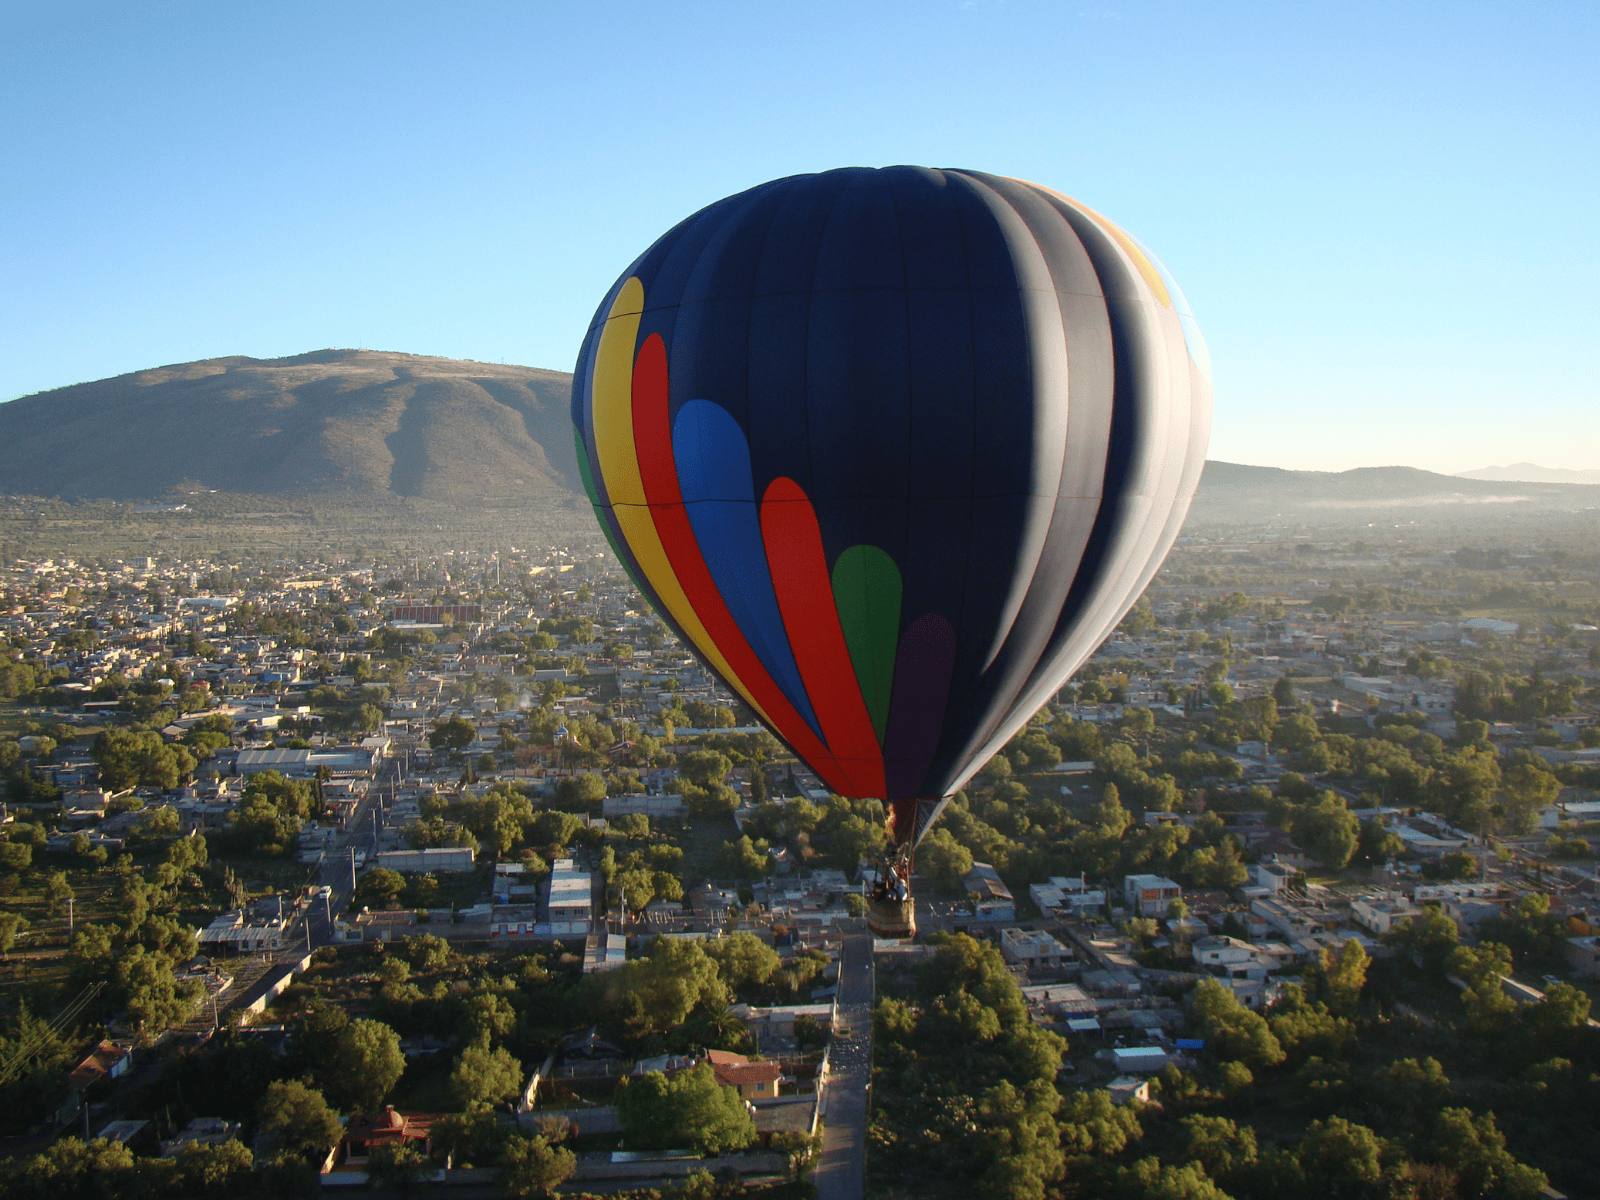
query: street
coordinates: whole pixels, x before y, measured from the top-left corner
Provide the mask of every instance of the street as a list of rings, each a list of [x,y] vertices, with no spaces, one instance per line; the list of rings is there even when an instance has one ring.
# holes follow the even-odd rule
[[[826,1106],[822,1149],[812,1178],[821,1200],[861,1200],[864,1192],[865,1143],[872,1055],[873,939],[867,934],[848,936],[842,948],[837,998],[837,1019],[829,1053],[830,1072],[825,1094]]]

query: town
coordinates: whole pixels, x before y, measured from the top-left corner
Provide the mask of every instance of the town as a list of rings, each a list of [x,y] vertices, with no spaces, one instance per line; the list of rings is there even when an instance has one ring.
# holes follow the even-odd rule
[[[657,1187],[845,1196],[865,1168],[868,1194],[1100,1195],[1591,1195],[1597,1025],[1587,1015],[1600,981],[1600,562],[1576,549],[1448,544],[1435,536],[1201,529],[1185,537],[1141,602],[1073,680],[956,795],[916,853],[916,938],[874,940],[862,918],[885,838],[882,804],[833,796],[655,617],[610,555],[589,545],[339,560],[12,560],[0,573],[0,762],[8,776],[0,846],[0,1068],[8,1195],[57,1193],[95,1174],[127,1192],[493,1186],[508,1194]]]

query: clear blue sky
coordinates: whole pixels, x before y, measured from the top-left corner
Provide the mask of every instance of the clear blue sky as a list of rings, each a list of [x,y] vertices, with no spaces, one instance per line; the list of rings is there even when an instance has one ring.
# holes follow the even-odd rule
[[[1525,459],[1553,466],[1600,467],[1600,305],[1594,286],[1600,237],[1600,6],[1593,3],[1156,3],[930,0],[908,3],[438,3],[104,4],[10,0],[0,17],[0,398],[155,365],[234,353],[265,357],[352,345],[568,369],[598,297],[629,260],[678,219],[721,196],[776,176],[850,164],[958,165],[1028,178],[1083,198],[1152,246],[1184,285],[1209,340],[1217,379],[1214,459],[1321,469],[1400,463],[1451,471]]]

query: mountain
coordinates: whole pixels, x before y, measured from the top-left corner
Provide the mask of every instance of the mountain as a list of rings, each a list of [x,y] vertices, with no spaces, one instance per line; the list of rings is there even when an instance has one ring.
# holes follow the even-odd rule
[[[279,359],[228,357],[168,366],[34,394],[0,405],[0,493],[83,499],[154,499],[181,490],[385,501],[398,497],[439,503],[466,517],[501,508],[587,515],[570,422],[571,375],[549,370],[366,350],[324,350]],[[1367,468],[1335,473],[1286,470],[1209,461],[1191,512],[1195,523],[1282,521],[1329,524],[1469,517],[1600,506],[1600,487],[1571,482],[1510,482],[1442,475],[1406,467]]]
[[[1409,467],[1358,468],[1341,472],[1298,471],[1208,460],[1191,511],[1192,522],[1248,522],[1279,519],[1299,523],[1335,524],[1380,521],[1458,519],[1464,516],[1480,519],[1501,514],[1542,510],[1573,511],[1600,506],[1600,487],[1570,483],[1513,483],[1448,476]]]
[[[415,497],[459,505],[557,501],[582,493],[571,430],[569,373],[367,350],[324,350],[279,359],[228,357],[163,367],[34,394],[0,405],[0,491],[11,494],[118,499],[161,497],[180,487],[258,494],[342,494],[352,498]]]
[[[1462,478],[1497,481],[1560,483],[1589,484],[1600,484],[1600,470],[1576,470],[1561,468],[1548,468],[1525,462],[1502,467],[1492,466],[1472,471],[1456,473],[1456,477]]]

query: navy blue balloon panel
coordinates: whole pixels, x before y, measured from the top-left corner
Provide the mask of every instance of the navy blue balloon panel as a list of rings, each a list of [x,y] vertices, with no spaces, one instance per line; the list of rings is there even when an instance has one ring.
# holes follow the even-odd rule
[[[844,170],[777,180],[711,205],[664,235],[620,277],[597,311],[579,356],[572,403],[581,464],[597,517],[629,573],[671,628],[837,793],[888,800],[897,841],[919,837],[942,804],[1062,685],[1136,601],[1177,536],[1203,464],[1210,419],[1209,360],[1185,299],[1158,260],[1093,210],[1040,186],[975,172],[896,167]]]

